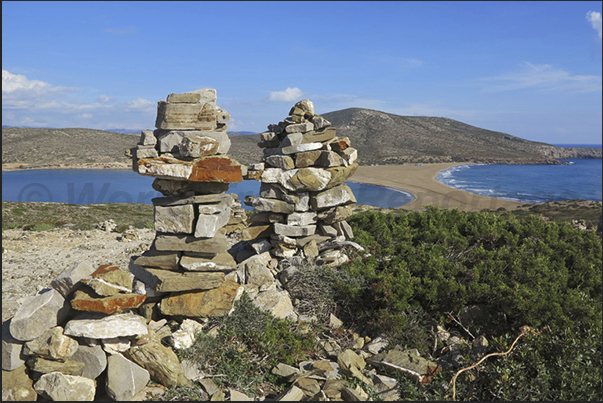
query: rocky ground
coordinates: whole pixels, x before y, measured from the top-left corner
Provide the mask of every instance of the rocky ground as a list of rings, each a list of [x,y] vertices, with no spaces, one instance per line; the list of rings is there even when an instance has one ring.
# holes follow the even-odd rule
[[[84,231],[63,228],[47,231],[26,231],[19,229],[4,230],[2,234],[2,322],[10,319],[24,298],[35,295],[38,290],[49,287],[52,279],[75,264],[88,259],[93,265],[112,264],[127,270],[130,256],[137,255],[148,249],[155,235],[155,231],[150,229],[133,229],[126,233],[111,232],[98,229]]]

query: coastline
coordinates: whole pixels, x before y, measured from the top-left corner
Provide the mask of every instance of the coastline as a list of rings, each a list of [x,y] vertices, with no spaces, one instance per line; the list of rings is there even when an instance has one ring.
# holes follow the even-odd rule
[[[25,164],[17,163],[8,163],[2,164],[2,172],[18,171],[23,170],[54,169],[116,169],[120,170],[127,169],[132,169],[132,164],[128,162],[109,162],[105,163],[89,163],[67,164],[60,164],[48,166],[29,166]]]
[[[360,166],[350,180],[356,182],[386,187],[411,193],[415,198],[412,202],[397,208],[413,211],[422,211],[429,205],[444,209],[458,208],[463,211],[480,211],[484,209],[495,210],[501,208],[508,210],[514,210],[526,204],[518,202],[482,196],[470,192],[459,190],[443,184],[436,179],[439,172],[457,166],[474,164],[466,162],[464,163],[436,163],[417,165],[413,164],[393,165]]]
[[[456,189],[443,184],[436,179],[439,172],[456,166],[473,164],[465,162],[466,163],[431,163],[418,166],[414,164],[364,166],[360,166],[349,181],[385,187],[410,193],[414,197],[412,201],[398,208],[413,211],[422,211],[429,205],[443,209],[454,208],[465,211],[480,211],[484,209],[495,210],[502,207],[508,210],[516,209],[526,204],[507,200],[481,196],[465,191]],[[2,172],[23,170],[42,169],[131,169],[131,163],[111,162],[113,163],[59,164],[54,166],[34,167],[28,167],[21,164],[2,164]]]

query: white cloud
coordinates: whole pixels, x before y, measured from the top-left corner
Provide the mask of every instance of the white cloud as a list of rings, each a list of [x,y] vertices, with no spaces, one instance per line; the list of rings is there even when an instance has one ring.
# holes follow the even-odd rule
[[[105,94],[98,95],[95,102],[87,102],[74,96],[77,92],[86,95],[84,89],[69,87],[54,86],[43,81],[30,79],[23,75],[13,74],[6,70],[2,70],[2,118],[3,124],[13,126],[50,127],[82,127],[102,129],[107,128],[124,128],[139,129],[153,125],[156,112],[156,103],[140,98],[118,102]]]
[[[592,11],[588,11],[586,15],[586,19],[590,22],[594,30],[595,29],[598,33],[599,40],[600,39],[602,39],[602,18],[601,13]]]
[[[113,99],[104,94],[102,94],[97,98],[97,102],[104,103],[110,103],[114,101]]]
[[[302,97],[303,93],[300,89],[296,87],[292,88],[288,87],[283,91],[271,91],[269,95],[269,101],[281,101],[286,102],[297,101]]]
[[[601,76],[589,75],[573,75],[564,70],[555,68],[551,65],[546,64],[540,65],[524,62],[522,68],[518,71],[499,76],[482,78],[476,81],[485,85],[484,89],[488,91],[502,91],[517,90],[531,88],[546,90],[564,91],[578,93],[584,93],[601,91]]]
[[[13,74],[6,70],[2,70],[2,109],[20,108],[32,103],[38,103],[45,102],[51,99],[56,98],[65,97],[68,93],[80,90],[75,88],[56,86],[50,84],[39,80],[29,80],[26,76],[18,74]]]

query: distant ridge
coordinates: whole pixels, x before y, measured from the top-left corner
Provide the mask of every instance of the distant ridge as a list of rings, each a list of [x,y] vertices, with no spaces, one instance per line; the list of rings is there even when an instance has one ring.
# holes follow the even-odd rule
[[[541,142],[530,141],[505,133],[480,128],[447,118],[418,116],[403,116],[362,108],[349,108],[342,110],[321,114],[337,129],[338,136],[347,136],[358,151],[363,163],[446,162],[518,163],[558,163],[557,159],[576,158],[601,158],[601,149],[580,147],[576,148],[564,148]]]
[[[437,117],[403,116],[362,108],[350,108],[321,114],[337,129],[337,135],[349,137],[353,147],[358,148],[359,164],[389,164],[443,162],[466,162],[524,164],[559,164],[558,159],[583,158],[602,158],[602,148],[577,147],[565,148],[544,143],[526,140],[512,135],[480,128],[447,118]],[[2,127],[2,164],[26,168],[81,164],[102,164],[119,163],[127,167],[131,160],[123,153],[136,145],[140,131],[129,133],[80,128],[59,129]],[[260,162],[262,158],[262,150],[257,145],[260,135],[247,132],[228,132],[231,143],[229,155],[244,164]]]

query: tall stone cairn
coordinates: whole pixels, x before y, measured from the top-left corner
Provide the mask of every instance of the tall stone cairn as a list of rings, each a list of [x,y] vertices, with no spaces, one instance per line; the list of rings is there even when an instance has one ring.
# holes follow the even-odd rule
[[[133,261],[129,270],[146,285],[149,297],[140,311],[149,318],[154,314],[172,316],[197,317],[220,316],[228,313],[234,301],[242,291],[236,281],[237,262],[228,251],[234,240],[226,235],[245,226],[246,216],[236,194],[226,194],[230,183],[242,182],[246,167],[226,155],[231,143],[226,131],[230,115],[216,105],[216,89],[205,88],[190,92],[168,95],[167,100],[158,102],[155,131],[143,130],[139,142],[131,152],[133,159],[133,170],[138,173],[155,177],[152,187],[164,195],[153,199],[156,236],[150,249]]]
[[[352,227],[344,220],[352,214],[351,204],[356,202],[353,192],[344,182],[352,176],[357,168],[357,150],[352,147],[349,138],[336,136],[336,131],[327,120],[314,112],[314,105],[307,98],[296,103],[291,109],[287,118],[277,124],[270,124],[267,131],[262,133],[258,146],[263,148],[264,164],[249,165],[247,177],[261,180],[260,196],[247,196],[244,201],[246,205],[254,207],[256,213],[250,219],[253,227],[271,227],[262,234],[269,237],[271,246],[270,253],[274,258],[283,259],[298,256],[321,264],[336,265],[344,263],[349,259],[342,249],[353,236]]]

